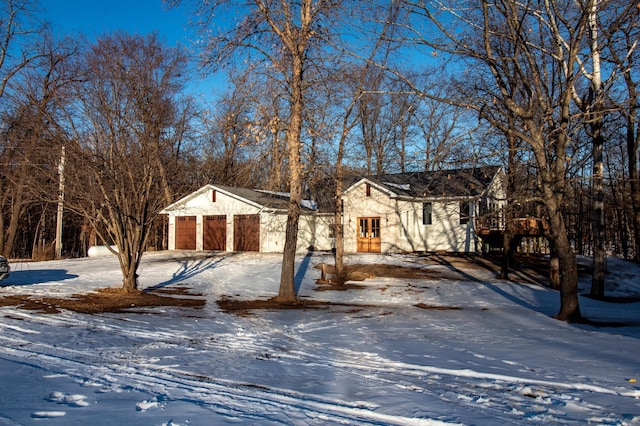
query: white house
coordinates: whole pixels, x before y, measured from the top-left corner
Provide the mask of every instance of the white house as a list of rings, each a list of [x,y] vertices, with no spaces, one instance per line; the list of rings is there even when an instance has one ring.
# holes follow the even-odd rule
[[[502,211],[506,202],[505,173],[500,167],[482,167],[439,171],[383,175],[355,179],[343,192],[344,251],[348,253],[363,252],[475,252],[480,250],[482,241],[477,232],[479,225],[483,229],[502,229],[504,222]],[[161,212],[169,216],[168,249],[282,252],[285,240],[288,195],[256,190],[218,185],[207,185],[168,206]],[[311,203],[304,203],[299,225],[297,249],[301,253],[310,250],[332,250],[335,246],[332,229],[334,221],[332,212],[321,212]]]
[[[232,251],[282,252],[285,240],[285,233],[287,217],[287,198],[281,194],[264,191],[210,184],[206,185],[165,208],[161,213],[168,215],[168,249]],[[310,249],[321,250],[331,250],[333,242],[329,224],[333,222],[332,215],[318,213],[311,203],[304,203],[300,219],[297,246],[298,251],[305,252]]]
[[[480,250],[481,242],[476,231],[477,225],[503,227],[502,209],[506,202],[505,173],[499,166],[438,171],[382,175],[358,179],[343,192],[344,252],[431,252],[435,251],[456,252],[475,252]]]

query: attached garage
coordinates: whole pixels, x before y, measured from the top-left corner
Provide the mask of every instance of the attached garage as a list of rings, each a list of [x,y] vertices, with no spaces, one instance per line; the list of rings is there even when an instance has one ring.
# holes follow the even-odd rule
[[[192,250],[270,252],[282,252],[286,236],[288,196],[271,192],[217,185],[207,185],[186,196],[164,209],[162,213],[168,215],[168,238],[167,247],[171,250]],[[329,227],[333,220],[333,215],[329,213],[320,213],[305,202],[300,219],[297,249],[302,253],[310,249],[319,250],[332,250],[334,241]]]

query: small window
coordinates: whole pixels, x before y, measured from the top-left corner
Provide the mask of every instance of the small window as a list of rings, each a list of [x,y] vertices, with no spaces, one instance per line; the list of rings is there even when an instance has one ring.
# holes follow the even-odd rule
[[[371,227],[370,232],[371,232],[370,236],[374,238],[380,238],[380,218],[371,218]]]
[[[212,202],[215,203],[216,201],[216,190],[213,190],[212,193]]]
[[[431,202],[425,202],[427,203],[423,203],[423,225],[431,225],[432,223],[432,209],[433,207]]]
[[[460,224],[468,224],[470,217],[470,203],[468,202],[461,202],[460,205]]]
[[[366,185],[366,196],[369,197],[371,196],[371,186],[368,182]]]

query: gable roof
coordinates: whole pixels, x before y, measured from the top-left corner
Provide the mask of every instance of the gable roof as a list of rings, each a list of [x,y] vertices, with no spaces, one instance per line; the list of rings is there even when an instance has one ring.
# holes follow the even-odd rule
[[[163,209],[161,213],[166,213],[176,208],[185,204],[191,200],[210,190],[215,190],[260,208],[265,208],[275,210],[287,210],[289,198],[288,194],[257,190],[246,188],[241,188],[215,184],[208,184],[180,199]],[[301,207],[303,211],[314,211],[308,204],[303,202]]]
[[[256,205],[270,209],[281,210],[285,210],[288,208],[289,194],[243,188],[220,185],[212,185],[212,186],[230,194],[232,194],[249,201]]]
[[[461,197],[471,197],[480,196],[490,185],[501,168],[497,166],[487,166],[483,167],[441,170],[426,172],[418,172],[377,175],[364,179],[392,196],[412,198]]]

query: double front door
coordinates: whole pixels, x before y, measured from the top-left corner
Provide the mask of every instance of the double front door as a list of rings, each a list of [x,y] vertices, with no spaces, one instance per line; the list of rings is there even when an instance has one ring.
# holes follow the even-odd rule
[[[358,217],[357,244],[357,252],[381,252],[380,223],[380,217]]]

